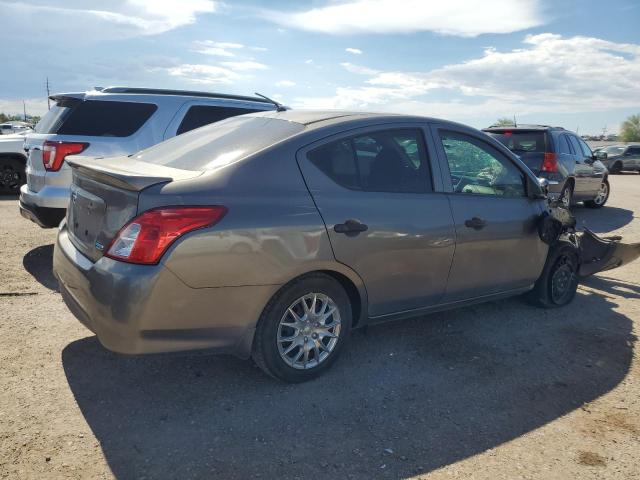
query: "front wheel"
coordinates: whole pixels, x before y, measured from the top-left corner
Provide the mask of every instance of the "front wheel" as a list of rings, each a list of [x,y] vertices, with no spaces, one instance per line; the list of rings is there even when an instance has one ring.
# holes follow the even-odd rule
[[[345,291],[337,281],[328,275],[318,273],[306,275],[293,281],[281,289],[269,302],[260,318],[254,339],[252,356],[257,365],[268,374],[283,381],[294,383],[310,380],[328,369],[338,356],[348,338],[352,321],[352,312],[349,299]]]
[[[587,208],[595,208],[593,209],[601,208],[605,205],[609,197],[610,191],[610,187],[609,183],[607,179],[603,179],[599,189],[594,199],[593,200],[585,201],[584,204]]]
[[[536,282],[533,290],[527,294],[527,300],[538,306],[546,308],[556,308],[569,304],[573,299],[577,291],[578,281],[578,253],[576,247],[567,241],[560,241],[550,249],[546,263],[540,276]]]
[[[610,173],[613,174],[617,174],[621,173],[622,169],[622,163],[620,162],[615,162],[609,170]]]

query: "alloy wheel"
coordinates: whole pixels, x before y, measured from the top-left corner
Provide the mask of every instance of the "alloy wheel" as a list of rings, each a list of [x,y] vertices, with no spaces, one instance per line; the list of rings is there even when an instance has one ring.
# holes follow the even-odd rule
[[[290,366],[297,369],[311,369],[317,367],[329,357],[337,345],[341,329],[341,318],[339,309],[333,299],[323,293],[309,293],[297,299],[287,308],[278,325],[277,334],[278,350],[282,359]]]
[[[607,183],[606,182],[602,182],[594,201],[595,204],[600,205],[604,204],[608,197],[609,192],[609,188]]]

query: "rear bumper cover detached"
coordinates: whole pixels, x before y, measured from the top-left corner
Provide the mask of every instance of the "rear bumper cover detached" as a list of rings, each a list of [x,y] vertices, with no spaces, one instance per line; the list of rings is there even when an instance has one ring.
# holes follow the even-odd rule
[[[71,241],[63,223],[59,233],[54,252],[53,265],[63,299],[76,318],[97,335],[98,339],[108,349],[123,354],[138,354],[207,349],[215,353],[228,353],[243,358],[249,358],[256,324],[266,303],[277,288],[273,285],[211,288],[191,288],[163,265],[137,265],[120,262],[104,257],[94,263],[79,252]]]

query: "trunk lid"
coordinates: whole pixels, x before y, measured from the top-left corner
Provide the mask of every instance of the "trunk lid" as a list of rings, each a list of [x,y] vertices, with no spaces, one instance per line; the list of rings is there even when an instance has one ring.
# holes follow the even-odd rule
[[[104,255],[111,241],[122,227],[138,213],[138,201],[141,191],[153,185],[192,178],[199,176],[203,172],[181,170],[138,161],[128,157],[97,158],[74,156],[66,159],[72,170],[71,198],[67,212],[67,226],[71,242],[89,259],[96,261]]]

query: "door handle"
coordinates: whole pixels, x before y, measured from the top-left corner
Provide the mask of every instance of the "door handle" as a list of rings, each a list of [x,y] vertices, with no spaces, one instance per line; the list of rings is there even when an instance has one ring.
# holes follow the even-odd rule
[[[469,228],[473,228],[475,230],[479,230],[485,227],[487,223],[484,219],[477,217],[472,217],[474,218],[465,221],[465,226]]]
[[[358,220],[354,219],[348,219],[343,223],[334,225],[334,231],[337,233],[343,233],[349,236],[355,236],[360,233],[368,230],[368,225],[364,224]]]

